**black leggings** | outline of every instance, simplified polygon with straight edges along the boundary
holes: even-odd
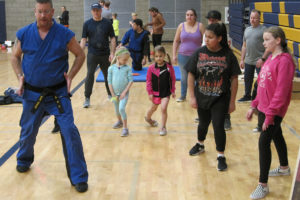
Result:
[[[268,181],[268,174],[270,169],[271,161],[272,158],[270,145],[272,140],[273,140],[277,151],[280,163],[280,166],[288,166],[288,161],[287,148],[285,140],[282,134],[281,124],[282,120],[282,118],[278,116],[275,116],[274,121],[274,125],[269,125],[269,126],[266,131],[262,131],[260,136],[259,139],[259,155],[260,173],[259,182],[263,183],[267,183]],[[265,121],[265,117],[264,113],[260,112],[262,116],[261,120]]]
[[[224,98],[220,98],[219,100],[212,105],[210,109],[203,109],[198,107],[197,111],[198,111],[199,122],[198,127],[198,140],[203,142],[206,138],[207,133],[210,122],[212,121],[214,131],[214,135],[216,146],[216,150],[222,153],[225,149],[226,141],[226,136],[225,132],[224,127],[225,114],[228,113],[228,106]]]

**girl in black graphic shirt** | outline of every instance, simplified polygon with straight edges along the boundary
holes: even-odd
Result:
[[[190,97],[190,103],[193,108],[197,109],[199,118],[198,133],[198,141],[194,147],[193,146],[189,153],[191,155],[196,155],[204,152],[204,141],[208,131],[208,126],[212,120],[216,145],[218,165],[217,168],[220,172],[227,169],[226,159],[224,155],[226,140],[224,125],[225,114],[233,112],[235,109],[235,101],[238,85],[238,81],[237,77],[240,73],[240,69],[236,58],[228,45],[225,24],[215,23],[217,24],[210,24],[206,29],[205,33],[206,37],[205,39],[206,45],[196,50],[189,60],[185,67],[188,72],[188,90]]]

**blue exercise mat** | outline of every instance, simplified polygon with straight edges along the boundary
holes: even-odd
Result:
[[[135,82],[145,82],[146,80],[146,78],[148,67],[143,67],[141,71],[137,71],[133,69],[132,68],[132,73],[139,73],[139,75],[135,76],[133,76],[134,83]],[[181,80],[181,76],[179,67],[178,66],[174,66],[174,68],[176,79],[177,81]],[[100,71],[96,80],[96,82],[104,82],[104,77],[102,71]]]

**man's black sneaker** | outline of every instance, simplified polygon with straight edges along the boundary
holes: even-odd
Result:
[[[197,155],[204,152],[205,151],[204,147],[205,146],[198,143],[195,143],[197,144],[193,146],[189,152],[189,156],[190,154],[192,156]]]
[[[60,126],[59,126],[56,118],[55,117],[54,123],[54,127],[52,131],[50,132],[55,133],[60,132]]]
[[[251,96],[244,96],[237,101],[239,103],[250,102],[251,100]]]
[[[87,191],[88,189],[88,184],[86,182],[83,182],[75,184],[75,188],[78,192],[82,193]]]
[[[226,132],[227,131],[231,129],[232,127],[231,126],[231,122],[230,118],[225,118],[224,124],[224,128]]]
[[[217,167],[218,171],[223,171],[227,169],[226,158],[221,156],[220,156],[217,158],[218,162],[218,166]]]
[[[27,172],[29,169],[29,167],[25,166],[23,166],[17,165],[16,168],[17,171],[21,173]]]
[[[54,133],[60,132],[60,128],[58,124],[56,127],[56,124],[55,126],[51,132]]]

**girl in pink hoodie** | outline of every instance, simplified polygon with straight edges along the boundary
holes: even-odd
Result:
[[[171,94],[174,99],[176,97],[175,92],[175,83],[176,81],[174,69],[171,63],[170,56],[166,52],[164,47],[160,46],[156,46],[154,50],[155,54],[155,63],[149,66],[147,73],[146,81],[147,87],[147,91],[149,96],[149,100],[152,102],[152,106],[148,111],[145,117],[145,121],[149,123],[153,127],[158,126],[158,123],[154,120],[151,119],[152,115],[157,109],[160,103],[161,105],[162,121],[160,130],[159,132],[162,137],[167,134],[166,126],[167,116],[167,109]],[[168,62],[164,61],[166,55],[170,61]]]
[[[253,199],[259,199],[264,197],[270,192],[267,184],[269,176],[273,176],[290,175],[290,169],[288,165],[287,147],[282,133],[281,124],[282,120],[286,113],[291,99],[292,87],[295,65],[292,57],[288,50],[285,35],[281,28],[273,26],[269,28],[265,31],[263,36],[264,40],[263,44],[267,52],[271,52],[271,54],[263,65],[258,78],[258,89],[256,98],[251,102],[251,108],[247,113],[247,119],[251,120],[254,111],[257,110],[263,115],[263,125],[261,134],[259,140],[259,152],[260,174],[258,186],[250,196]],[[271,160],[271,151],[270,144],[273,139],[280,161],[280,165],[277,169],[270,170]]]

